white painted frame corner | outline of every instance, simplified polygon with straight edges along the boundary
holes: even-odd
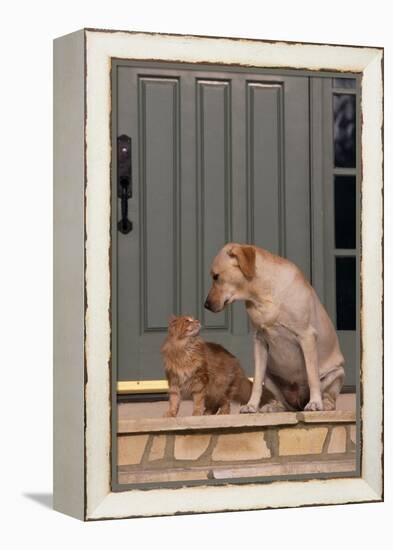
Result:
[[[383,496],[383,443],[382,439],[383,407],[382,311],[383,289],[382,267],[383,187],[383,144],[382,140],[383,118],[383,50],[378,48],[320,45],[171,35],[85,30],[86,61],[86,191],[85,198],[86,258],[85,273],[86,277],[85,356],[87,381],[85,389],[86,439],[86,492],[85,519],[113,518],[227,510],[241,510],[382,500]],[[361,478],[315,480],[304,482],[278,481],[267,484],[251,484],[227,486],[203,486],[173,489],[131,490],[116,493],[111,492],[110,445],[110,317],[110,183],[111,145],[110,132],[111,94],[110,72],[112,58],[243,65],[254,67],[362,72],[362,206],[361,234],[362,244],[361,273],[362,293],[361,335],[362,339],[362,473]]]

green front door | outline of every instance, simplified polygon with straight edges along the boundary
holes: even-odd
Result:
[[[133,230],[125,235],[113,229],[114,274],[117,368],[119,381],[159,380],[163,378],[163,367],[159,350],[166,333],[168,317],[172,314],[192,315],[202,320],[204,337],[222,344],[239,357],[249,376],[253,373],[252,346],[249,324],[243,304],[237,303],[218,315],[204,310],[203,305],[209,286],[209,265],[217,252],[227,241],[254,243],[294,261],[310,280],[313,274],[313,226],[312,179],[313,129],[309,75],[285,75],[232,68],[219,69],[213,67],[113,61],[113,140],[123,134],[131,137],[133,188],[128,204]],[[117,196],[116,147],[113,147],[113,199],[115,221],[121,218],[120,200]]]

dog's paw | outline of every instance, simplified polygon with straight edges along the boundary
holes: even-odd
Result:
[[[253,413],[257,413],[259,409],[252,404],[246,404],[240,408],[240,413],[242,414]]]
[[[176,417],[177,414],[174,411],[168,410],[163,414],[163,418],[167,418]]]
[[[305,406],[304,410],[307,411],[320,411],[324,410],[322,400],[310,400],[308,404]]]

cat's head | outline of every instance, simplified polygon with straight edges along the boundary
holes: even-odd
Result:
[[[184,338],[196,336],[199,334],[201,327],[201,323],[197,320],[190,316],[171,316],[169,320],[168,333],[172,336],[179,338]]]

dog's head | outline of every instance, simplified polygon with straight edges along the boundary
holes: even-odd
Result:
[[[256,252],[254,246],[229,243],[223,247],[214,260],[211,267],[212,285],[205,302],[205,308],[215,312],[221,311],[226,305],[231,303],[236,300],[247,299],[249,283],[255,277],[255,266]]]

